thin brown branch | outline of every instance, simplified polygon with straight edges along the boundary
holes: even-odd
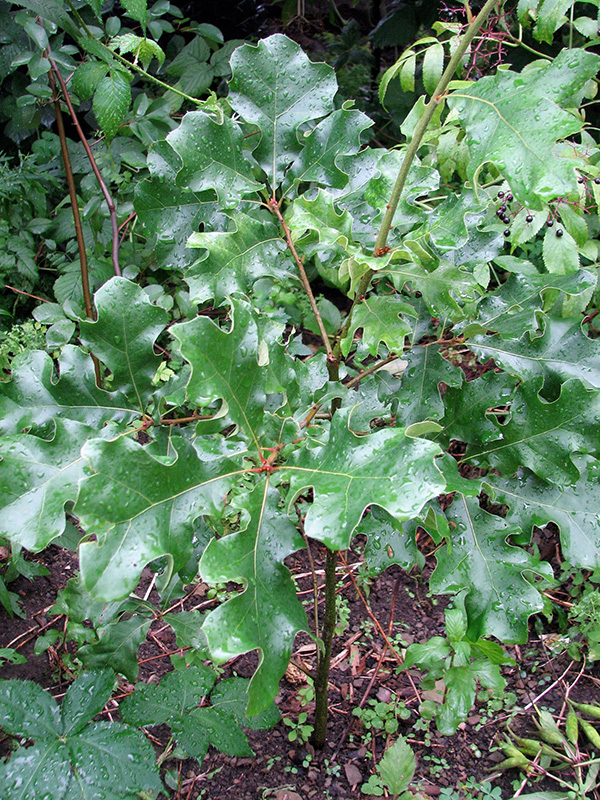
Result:
[[[53,101],[63,161],[70,199],[78,249],[80,264],[82,289],[87,319],[95,320],[96,317],[91,297],[87,256],[74,177],[69,153],[58,93],[52,69],[48,74],[53,97]],[[99,388],[102,384],[102,378],[100,364],[97,358],[92,352],[91,356],[94,366],[96,383]]]
[[[24,295],[40,301],[46,303],[51,302],[50,300],[42,298],[36,295],[29,293],[6,284],[4,284],[4,288],[5,288],[16,293]]]
[[[365,377],[373,373],[382,367],[398,359],[398,355],[391,355],[375,364],[369,368],[360,373],[345,384],[346,388],[350,388],[357,384]]]
[[[201,420],[212,419],[214,415],[191,415],[186,417],[167,419],[169,418],[162,418],[158,424],[175,425],[183,424],[187,423]]]
[[[284,231],[286,242],[299,270],[301,280],[308,297],[327,355],[329,361],[334,361],[333,351],[329,340],[329,336],[324,326],[322,318],[317,306],[302,260],[298,254],[293,243],[290,230],[285,221],[281,212],[278,201],[274,197],[270,199],[268,206],[278,219]]]
[[[121,274],[118,257],[119,241],[119,232],[115,204],[110,194],[102,177],[89,144],[81,127],[74,108],[65,82],[55,62],[48,56],[49,63],[61,87],[62,93],[73,122],[91,165],[93,171],[103,194],[108,208],[111,221],[112,231],[112,256],[113,268],[115,275],[120,276]]]

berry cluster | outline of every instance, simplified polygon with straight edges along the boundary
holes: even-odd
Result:
[[[497,199],[500,203],[496,211],[496,215],[504,224],[509,225],[511,221],[511,213],[513,217],[522,209],[522,205],[518,210],[508,208],[513,198],[511,191],[498,191],[497,195]],[[549,228],[553,228],[556,220],[556,208],[552,215],[547,220],[545,225]],[[589,178],[583,175],[579,175],[577,180],[579,184],[586,184]],[[564,229],[558,226],[555,231],[555,235],[559,238],[564,235]],[[527,212],[525,219],[526,223],[530,224],[534,218],[532,214]],[[600,186],[600,177],[593,177],[593,183]],[[504,231],[504,236],[509,237],[511,232],[508,226]]]
[[[501,204],[495,213],[503,223],[508,225],[511,221],[508,212],[509,211],[508,206],[512,201],[514,199],[512,193],[508,192],[498,191],[497,197],[501,202]],[[510,235],[510,230],[508,227],[504,232],[504,236],[507,237]]]

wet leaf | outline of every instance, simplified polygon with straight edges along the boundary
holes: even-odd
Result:
[[[600,389],[600,343],[595,339],[590,338],[583,333],[580,322],[576,320],[547,316],[544,320],[543,334],[532,337],[530,333],[526,333],[519,339],[502,339],[499,335],[488,337],[476,336],[468,346],[483,360],[493,358],[496,364],[504,370],[525,380],[543,379],[545,390],[557,392],[562,383],[571,378],[575,378],[585,383],[588,388]]]
[[[572,459],[576,453],[593,454],[598,453],[597,421],[600,414],[600,390],[589,391],[580,380],[571,379],[562,384],[560,395],[552,402],[544,401],[538,394],[542,383],[538,380],[523,384],[518,388],[510,407],[510,420],[503,425],[497,423],[498,437],[496,441],[491,441],[473,455],[469,454],[465,460],[479,462],[483,460],[499,469],[505,474],[513,474],[524,465],[541,478],[555,484],[570,484],[579,478],[579,472]]]
[[[73,421],[56,419],[55,428],[49,439],[31,435],[18,435],[0,438],[0,533],[15,544],[22,545],[33,551],[40,551],[66,530],[65,506],[75,500],[78,490],[78,481],[82,477],[84,464],[80,451],[85,441],[97,434],[91,427]]]
[[[256,219],[245,213],[231,213],[232,230],[194,233],[188,238],[188,247],[206,250],[184,274],[193,302],[203,302],[212,299],[218,304],[234,293],[249,294],[255,282],[260,278],[269,276],[280,279],[296,274],[290,270],[291,263],[285,253],[286,247],[274,222]]]
[[[383,429],[365,436],[356,436],[349,428],[349,411],[341,411],[336,414],[332,422],[329,440],[320,451],[302,450],[293,467],[285,465],[290,474],[289,503],[312,486],[314,493],[314,500],[306,514],[305,527],[307,535],[325,543],[331,549],[346,549],[366,508],[371,505],[380,506],[400,521],[416,516],[427,501],[443,490],[445,483],[433,460],[440,451],[436,445],[421,439],[410,439],[399,429]]]
[[[467,170],[468,178],[472,180],[483,163],[492,162],[499,168],[510,185],[513,195],[527,207],[540,209],[545,201],[576,192],[576,177],[572,161],[557,154],[555,143],[580,131],[584,122],[560,106],[594,77],[600,65],[598,56],[580,49],[564,49],[552,62],[537,62],[534,67],[521,73],[502,70],[449,97],[447,102],[458,114],[461,124],[466,131],[470,157]]]
[[[327,65],[312,63],[296,43],[281,34],[275,34],[254,46],[246,44],[236,50],[231,57],[232,78],[230,82],[229,104],[247,122],[256,126],[260,132],[260,139],[252,154],[265,172],[271,189],[275,190],[283,179],[285,171],[301,150],[297,132],[298,126],[324,116],[333,110],[333,98],[338,88],[333,69]]]
[[[177,185],[194,192],[210,191],[215,193],[222,209],[233,209],[243,197],[260,189],[261,185],[252,179],[252,164],[247,153],[242,149],[243,135],[239,125],[225,117],[220,123],[202,111],[194,111],[186,114],[178,128],[169,134],[167,140],[181,158],[182,167],[177,176]]]
[[[102,286],[96,294],[97,320],[82,320],[80,324],[82,342],[112,371],[113,383],[141,412],[145,410],[150,396],[154,390],[152,379],[161,360],[160,356],[154,354],[154,343],[169,321],[169,315],[164,309],[152,304],[143,289],[136,284],[123,278],[115,277]]]
[[[551,521],[557,524],[560,530],[561,550],[564,558],[579,568],[593,570],[600,567],[600,524],[598,502],[598,478],[600,474],[600,465],[595,459],[586,459],[580,467],[581,477],[570,486],[558,486],[544,481],[524,469],[518,471],[514,479],[510,479],[489,475],[485,479],[485,484],[492,490],[495,501],[504,503],[508,506],[507,521],[522,528],[529,537],[534,525],[542,528]]]
[[[92,717],[101,710],[110,697],[114,682],[114,673],[109,670],[102,672],[88,672],[79,677],[69,688],[60,711],[50,695],[31,681],[0,681],[0,727],[13,734],[34,741],[29,747],[19,746],[8,761],[0,763],[0,783],[8,800],[91,800],[133,800],[140,790],[161,791],[162,787],[151,746],[141,732],[115,722],[91,722]],[[11,719],[11,709],[17,706],[19,722]]]
[[[459,495],[445,514],[452,528],[447,543],[436,551],[437,565],[431,579],[431,589],[436,592],[456,592],[466,588],[465,607],[469,621],[467,636],[472,642],[484,636],[493,636],[503,642],[521,642],[526,640],[528,617],[542,609],[543,599],[534,584],[534,574],[552,576],[551,567],[520,548],[507,543],[508,538],[519,531],[500,517],[490,514],[479,507],[477,500]]]
[[[203,628],[213,657],[221,661],[258,648],[260,654],[259,666],[252,679],[248,691],[248,715],[252,716],[267,709],[277,693],[279,681],[288,665],[296,632],[307,629],[307,620],[287,567],[283,563],[284,558],[302,546],[302,539],[278,505],[279,495],[267,479],[262,480],[239,506],[244,513],[242,530],[211,542],[204,553],[200,565],[200,572],[204,580],[210,583],[233,581],[243,584],[244,590],[207,615]]]
[[[66,345],[61,352],[58,377],[51,357],[42,351],[31,351],[23,354],[14,364],[11,382],[4,384],[0,383],[0,431],[5,434],[20,433],[34,425],[41,426],[56,417],[67,418],[99,428],[109,420],[120,421],[131,419],[139,414],[120,391],[108,392],[96,387],[94,368],[91,358],[78,347]]]
[[[171,572],[185,566],[191,555],[193,522],[200,514],[211,514],[221,507],[232,478],[242,472],[237,465],[228,459],[202,460],[195,449],[183,437],[172,442],[173,461],[169,463],[153,457],[145,448],[130,439],[120,438],[109,442],[96,439],[87,443],[83,453],[89,464],[90,475],[82,481],[74,513],[78,516],[83,527],[97,535],[99,541],[87,541],[80,545],[80,565],[85,587],[93,596],[110,601],[125,597],[134,589],[145,564],[166,555]],[[115,497],[115,486],[119,486],[119,494]]]

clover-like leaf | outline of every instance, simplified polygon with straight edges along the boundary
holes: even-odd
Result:
[[[115,277],[102,286],[95,296],[98,313],[97,321],[81,320],[81,341],[112,371],[113,383],[140,411],[144,411],[153,390],[152,379],[161,360],[160,356],[154,354],[154,343],[169,321],[169,314],[164,309],[152,304],[148,296],[140,286],[123,278]]]
[[[297,597],[290,573],[283,561],[289,554],[302,547],[302,539],[278,504],[279,496],[267,477],[239,505],[245,518],[243,530],[210,542],[200,562],[200,572],[204,580],[210,583],[233,581],[243,584],[244,590],[207,615],[203,628],[213,657],[220,661],[256,649],[260,650],[259,666],[252,679],[248,691],[248,716],[266,710],[277,693],[279,681],[288,665],[296,632],[308,629],[305,612]]]
[[[467,588],[465,607],[469,621],[467,636],[472,641],[488,635],[505,642],[525,641],[527,637],[527,620],[530,615],[543,609],[543,599],[533,584],[535,573],[552,577],[550,565],[539,560],[522,549],[508,544],[507,539],[519,531],[500,517],[492,515],[480,508],[476,499],[457,495],[453,505],[445,512],[448,520],[454,526],[446,544],[436,551],[437,565],[431,579],[431,587],[434,592],[456,592]]]
[[[510,184],[513,195],[529,208],[541,208],[544,202],[576,191],[576,176],[572,160],[556,153],[556,142],[581,131],[583,121],[562,108],[561,104],[594,77],[600,65],[600,57],[581,49],[564,49],[552,62],[539,62],[520,74],[510,70],[499,71],[448,97],[448,105],[457,111],[461,125],[466,129],[470,158],[467,169],[468,179],[473,179],[482,165],[490,161],[499,168]]]
[[[437,446],[425,440],[408,438],[401,429],[383,429],[366,436],[357,436],[348,428],[350,411],[346,410],[337,413],[332,421],[329,439],[320,452],[304,448],[295,463],[284,468],[290,472],[290,504],[301,494],[312,487],[314,491],[314,499],[306,515],[305,528],[307,535],[325,543],[331,550],[346,549],[366,508],[371,505],[381,506],[399,521],[416,516],[427,501],[442,491],[445,483],[434,462],[435,456],[440,452]]]
[[[329,65],[313,63],[297,44],[282,34],[275,34],[254,46],[246,44],[234,51],[231,58],[232,77],[228,99],[231,106],[246,122],[256,125],[260,132],[260,140],[252,153],[265,172],[272,190],[276,189],[282,181],[286,169],[302,149],[297,134],[298,126],[324,116],[333,110],[333,99],[338,87],[334,71]]]
[[[234,208],[243,197],[260,189],[261,185],[252,178],[252,162],[242,147],[243,135],[238,123],[226,117],[220,123],[203,111],[194,111],[186,114],[178,128],[167,136],[167,140],[181,158],[183,166],[177,177],[177,185],[196,192],[207,190],[216,193],[219,204],[224,209]]]

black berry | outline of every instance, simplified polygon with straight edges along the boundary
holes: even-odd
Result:
[[[600,179],[599,177],[595,177],[597,178],[594,178],[594,182],[596,185],[600,184]]]
[[[547,224],[548,227],[552,227],[554,225],[554,221],[553,219],[549,219],[546,224]]]
[[[506,237],[510,236],[510,228],[509,230],[508,228],[504,230],[504,236]]]
[[[506,195],[506,202],[510,202],[509,203],[513,200],[513,195],[510,193]]]
[[[505,194],[504,192],[500,191],[499,191],[497,195],[498,199],[500,199],[504,198]]]
[[[533,220],[533,216],[529,214],[528,214],[525,219],[527,223],[531,223]]]
[[[510,218],[508,215],[504,215],[502,218],[502,220],[505,224],[509,224],[510,222]]]
[[[559,228],[556,231],[556,236],[558,237],[562,237],[564,232],[563,229]]]
[[[583,176],[579,176],[578,179],[578,183],[581,184],[585,182],[585,178]]]

